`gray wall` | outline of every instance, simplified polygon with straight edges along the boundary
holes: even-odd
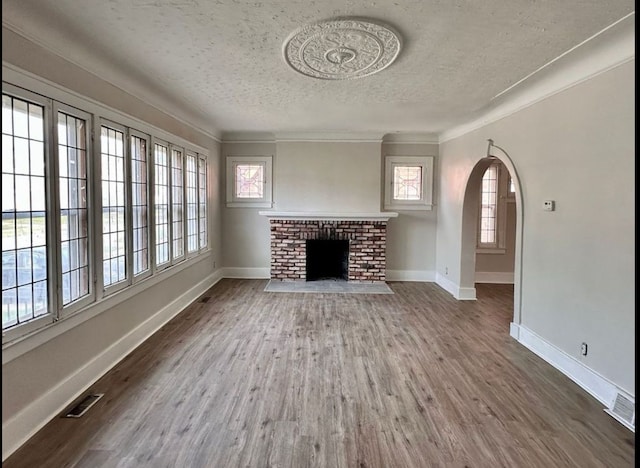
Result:
[[[258,156],[273,155],[273,198],[275,211],[292,211],[346,213],[369,213],[381,211],[384,171],[383,156],[388,155],[422,155],[437,156],[438,147],[434,144],[407,144],[371,142],[357,142],[280,141],[271,143],[224,143],[222,151],[224,157],[231,156],[254,155]],[[269,231],[268,220],[257,213],[265,209],[249,208],[223,208],[223,265],[237,275],[256,273],[254,269],[268,269],[270,260]],[[387,270],[419,272],[433,272],[435,268],[435,237],[436,209],[428,212],[404,211],[388,222]],[[239,269],[247,269],[244,274]]]
[[[64,87],[194,143],[209,150],[209,241],[212,253],[202,260],[125,301],[5,364],[2,369],[2,414],[3,424],[38,398],[60,385],[93,360],[182,294],[214,272],[213,261],[220,258],[221,248],[220,223],[220,167],[219,144],[215,140],[163,113],[93,75],[27,41],[3,28],[3,42],[2,47],[3,61],[49,80]]]
[[[486,153],[488,137],[494,139],[511,157],[520,180],[523,199],[521,325],[633,395],[635,388],[635,298],[634,177],[635,159],[634,60],[595,76],[509,116],[460,137],[444,142],[440,149],[440,184],[437,235],[437,270],[443,276],[447,267],[449,281],[460,284],[462,264],[460,238],[464,191],[471,170]],[[547,212],[541,209],[545,199],[556,200],[556,212]],[[580,342],[588,342],[590,351],[587,356],[580,356]]]
[[[504,273],[514,274],[516,230],[516,203],[507,201],[506,206],[505,247],[505,252],[500,254],[476,253],[476,261],[475,272]]]
[[[223,250],[222,265],[227,268],[242,269],[268,269],[270,265],[270,237],[269,222],[267,218],[258,214],[259,211],[268,210],[268,208],[226,208],[226,198],[222,203],[222,240]],[[226,165],[225,160],[227,156],[274,156],[274,166],[276,162],[276,145],[274,141],[270,143],[222,143],[222,171],[226,174]],[[226,194],[226,176],[220,193]],[[247,273],[251,276],[261,276],[265,273],[255,274]]]

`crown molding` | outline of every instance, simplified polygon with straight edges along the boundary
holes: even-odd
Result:
[[[439,134],[439,143],[443,143],[452,139],[457,138],[522,110],[545,99],[635,59],[635,12],[634,11],[603,30],[548,63],[527,77],[497,95],[481,115],[466,123],[452,128]]]
[[[5,29],[40,48],[46,52],[81,69],[98,80],[103,81],[149,106],[180,123],[195,130],[221,144],[220,132],[215,129],[212,131],[204,128],[212,125],[200,118],[197,122],[193,119],[184,115],[176,115],[176,110],[172,104],[166,103],[164,98],[154,93],[146,96],[130,89],[112,80],[97,75],[95,71],[90,70],[71,57],[43,42],[15,26],[3,21],[2,24],[3,30]],[[10,63],[3,60],[3,64]]]
[[[258,143],[275,143],[275,137],[273,133],[269,132],[223,132],[221,137],[222,143],[227,144]]]
[[[397,132],[395,133],[388,133],[383,136],[382,144],[439,144],[439,139],[437,134],[433,133],[407,133]]]
[[[277,143],[290,142],[311,142],[366,143],[382,143],[383,133],[371,132],[354,132],[350,133],[346,132],[280,132],[275,134],[275,138]]]

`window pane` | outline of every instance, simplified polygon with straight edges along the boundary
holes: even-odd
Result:
[[[206,161],[203,157],[198,159],[199,187],[199,248],[202,249],[207,246],[207,182]]]
[[[47,224],[44,167],[44,147],[42,143],[44,132],[44,108],[7,95],[3,95],[3,118],[2,211],[2,324],[4,330],[49,313],[47,276],[48,266],[46,228]]]
[[[147,140],[132,135],[131,143],[132,196],[133,244],[133,271],[135,276],[149,269],[149,259],[148,238],[149,234],[147,196],[148,187],[147,182]]]
[[[264,185],[265,181],[264,176],[264,164],[238,164],[235,168],[235,194],[237,198],[258,199],[262,199],[264,195]]]
[[[195,155],[191,154],[187,154],[186,181],[187,211],[187,248],[190,253],[198,250],[198,213],[197,170],[197,159]]]
[[[480,244],[488,244],[495,245],[497,241],[497,185],[498,169],[496,165],[491,165],[485,172],[483,176],[481,187],[480,227],[479,238]]]
[[[173,258],[181,258],[184,254],[184,246],[183,203],[183,156],[181,150],[172,149],[172,176],[171,180],[172,200],[172,229],[173,251]]]
[[[103,245],[103,255],[104,265],[113,264],[122,266],[122,268],[103,269],[104,274],[103,283],[105,287],[126,279],[125,260],[125,210],[124,187],[124,155],[123,150],[124,134],[117,130],[103,126],[101,132],[102,185]],[[75,132],[70,132],[66,136],[75,138]]]
[[[154,206],[155,212],[156,246],[156,265],[162,265],[169,261],[168,249],[169,241],[169,226],[168,222],[169,218],[169,172],[168,149],[165,145],[155,144],[154,152],[155,158],[154,164],[155,174],[155,195]]]
[[[403,166],[395,165],[393,172],[393,196],[394,200],[422,200],[422,166]]]

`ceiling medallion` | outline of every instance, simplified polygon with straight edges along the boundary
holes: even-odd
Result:
[[[294,32],[284,44],[283,51],[285,61],[296,71],[310,77],[328,80],[343,80],[363,77],[379,72],[393,63],[401,49],[400,36],[388,26],[370,20],[345,18],[313,23]]]

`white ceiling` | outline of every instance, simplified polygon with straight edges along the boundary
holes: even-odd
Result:
[[[633,0],[378,0],[54,0],[2,0],[3,25],[162,109],[217,135],[229,132],[397,132],[437,134],[463,122],[480,110],[490,108],[493,98],[564,53],[635,10]],[[294,30],[312,22],[344,16],[366,17],[391,25],[403,38],[403,48],[394,64],[379,73],[354,80],[328,81],[306,77],[289,69],[282,55],[283,43]]]

